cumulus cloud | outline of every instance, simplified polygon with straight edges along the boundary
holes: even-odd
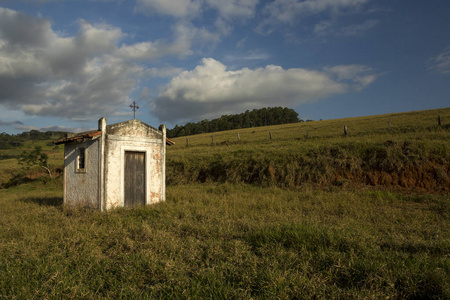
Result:
[[[163,56],[174,56],[185,57],[193,54],[192,45],[194,45],[199,49],[206,47],[214,47],[220,40],[219,34],[211,32],[204,28],[197,28],[188,22],[180,21],[173,26],[174,37],[172,41],[159,39],[153,42],[143,42],[130,45],[125,45],[120,48],[119,53],[121,57],[136,60],[151,60],[159,58]]]
[[[431,62],[429,68],[428,66],[428,70],[444,74],[450,74],[450,47],[447,47],[443,52],[436,56],[431,59]]]
[[[136,74],[141,71],[140,67],[114,57],[117,48],[116,44],[122,35],[120,29],[104,25],[95,26],[81,21],[78,33],[72,37],[60,37],[51,29],[49,21],[41,18],[34,18],[11,10],[0,8],[0,77],[0,100],[4,106],[15,109],[22,109],[26,114],[41,115],[57,115],[68,118],[90,115],[94,112],[112,113],[115,106],[128,100],[128,92],[133,89],[137,81]],[[32,34],[24,34],[27,30],[24,25],[32,27]]]
[[[216,33],[211,33],[203,29],[196,29],[192,24],[189,24],[190,32],[197,31],[194,35],[205,34],[209,35],[203,38],[210,41],[212,34],[216,37],[228,35],[233,28],[233,22],[237,20],[240,21],[254,17],[258,0],[229,0],[225,1],[221,0],[138,0],[136,6],[136,10],[146,15],[150,15],[159,14],[173,17],[179,21],[184,21],[184,27],[188,27],[186,22],[190,22],[194,19],[202,19],[202,14],[210,16],[211,11],[216,13],[216,19],[214,23],[216,29]]]
[[[91,24],[81,20],[78,32],[72,36],[60,36],[52,30],[50,22],[46,19],[33,17],[8,9],[0,8],[0,103],[9,109],[21,110],[29,115],[45,115],[65,117],[71,119],[88,119],[102,115],[114,115],[119,107],[129,103],[129,94],[137,88],[141,79],[147,77],[167,77],[179,73],[179,69],[167,67],[162,69],[147,69],[139,62],[167,55],[188,55],[193,42],[200,44],[205,39],[212,43],[218,39],[207,31],[178,24],[174,26],[174,38],[171,42],[158,40],[129,45],[118,45],[125,34],[119,28],[104,24]]]
[[[145,74],[149,77],[160,78],[169,78],[177,76],[180,73],[185,70],[180,68],[170,67],[166,67],[162,68],[150,68],[145,70]]]
[[[195,119],[211,118],[225,114],[242,112],[248,109],[269,106],[294,106],[313,101],[333,95],[361,89],[374,81],[377,75],[371,74],[371,68],[356,65],[331,67],[320,71],[297,68],[284,69],[279,66],[269,65],[264,68],[251,69],[245,68],[234,71],[228,71],[225,65],[211,58],[204,58],[201,64],[191,71],[185,71],[173,78],[157,97],[153,99],[151,111],[163,121],[183,121]]]

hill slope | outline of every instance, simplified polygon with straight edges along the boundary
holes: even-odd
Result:
[[[168,185],[166,202],[130,209],[120,208],[104,213],[88,209],[63,205],[63,179],[38,180],[0,190],[0,298],[10,299],[85,298],[125,298],[164,299],[168,298],[219,299],[450,299],[450,208],[448,194],[429,194],[401,193],[389,190],[328,188],[334,185],[362,184],[379,169],[392,177],[422,168],[423,178],[418,178],[417,185],[426,182],[424,168],[435,168],[431,175],[434,181],[442,180],[427,190],[438,191],[448,179],[448,164],[449,126],[435,126],[436,111],[407,114],[327,121],[276,127],[263,127],[239,132],[241,141],[237,142],[237,131],[215,134],[213,146],[210,135],[189,137],[190,146],[186,147],[183,139],[178,139],[175,146],[168,149]],[[58,164],[62,164],[62,149],[55,149],[51,157]],[[449,108],[440,111],[444,121],[449,119]],[[295,188],[313,184],[326,189]],[[12,160],[3,160],[12,170],[16,170]],[[343,137],[343,124],[348,125],[348,135]],[[386,120],[391,120],[391,131],[387,133]],[[178,184],[179,183],[215,181],[211,183]],[[397,189],[398,181],[391,184]]]
[[[449,169],[450,165],[449,153],[450,141],[450,108],[442,109],[323,121],[253,128],[198,135],[174,139],[176,145],[168,149],[167,172],[168,183],[172,184],[211,181],[216,182],[249,183],[260,185],[276,185],[282,187],[297,187],[307,184],[312,184],[321,186],[376,185],[418,189],[425,191],[449,191],[450,183]],[[441,120],[441,126],[438,125],[438,114]]]

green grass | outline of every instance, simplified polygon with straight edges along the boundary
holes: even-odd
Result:
[[[44,153],[48,154],[48,163],[53,172],[58,168],[62,169],[64,164],[63,162],[64,158],[64,151],[62,146],[55,147],[50,141],[34,140],[36,141],[31,141],[25,142],[23,146],[19,148],[15,148],[3,150],[0,150],[0,153],[5,155],[18,157],[25,151],[29,151],[33,150],[35,146],[41,146]],[[17,158],[11,158],[7,159],[0,159],[0,187],[11,179],[20,172],[21,167],[18,163]],[[35,167],[30,170],[27,175],[31,177],[31,178],[35,178],[46,174],[46,169]]]
[[[437,110],[387,115],[291,124],[245,129],[214,133],[214,144],[211,143],[211,134],[202,134],[188,137],[190,146],[186,146],[185,138],[175,138],[176,145],[167,148],[167,179],[170,184],[201,182],[223,182],[271,185],[275,184],[281,187],[297,187],[307,184],[316,184],[320,186],[371,185],[393,186],[401,188],[417,188],[427,191],[448,191],[450,184],[449,170],[450,166],[450,125],[437,126],[437,117],[439,113],[444,121],[450,121],[450,108]],[[348,135],[344,137],[343,130],[344,123],[348,128]],[[391,131],[386,125],[391,121]],[[228,145],[222,145],[223,141],[228,141]],[[240,141],[236,140],[239,131]],[[268,139],[271,132],[273,139]]]
[[[445,121],[450,119],[450,108],[440,110],[313,122],[239,130],[241,141],[237,142],[237,131],[214,133],[215,144],[211,146],[211,134],[191,136],[187,148],[183,137],[176,139],[177,145],[168,148],[167,159],[168,184],[164,203],[132,209],[117,209],[105,213],[77,207],[67,207],[62,204],[62,176],[52,181],[44,177],[0,191],[0,299],[97,298],[228,299],[450,299],[450,234],[449,161],[450,133]],[[18,168],[16,160],[1,160],[0,165],[0,180],[7,180]],[[62,148],[54,152],[53,166],[62,166]],[[48,141],[41,141],[44,150],[51,156]],[[445,126],[436,126],[438,112]],[[343,137],[343,125],[348,126],[349,134]],[[391,131],[387,131],[387,121],[391,121]],[[230,140],[228,147],[219,143]],[[33,149],[31,142],[26,148]]]
[[[443,138],[449,141],[448,130],[450,126],[450,107],[441,109],[394,114],[372,116],[342,119],[318,121],[271,126],[250,128],[189,136],[189,143],[190,147],[204,146],[211,144],[211,135],[214,135],[214,143],[219,144],[224,141],[237,142],[237,131],[239,133],[242,144],[260,144],[265,148],[272,148],[277,142],[290,143],[298,141],[306,142],[310,140],[316,143],[331,142],[341,141],[344,136],[344,124],[348,129],[348,134],[345,140],[361,140],[378,141],[383,142],[387,139],[402,139],[421,140],[425,139],[436,140]],[[177,143],[172,148],[178,149],[186,146],[186,136],[172,139]],[[440,115],[444,126],[438,129],[437,122],[437,116]],[[272,144],[269,140],[269,132],[272,132]],[[391,122],[391,130],[388,132],[388,122]],[[309,137],[305,137],[309,131]]]
[[[107,213],[61,206],[61,182],[33,183],[0,191],[1,218],[0,247],[0,298],[67,298],[233,298],[237,299],[300,298],[417,298],[444,299],[450,296],[449,276],[450,272],[450,209],[448,196],[429,195],[415,196],[375,190],[343,191],[287,190],[274,187],[268,188],[247,185],[213,184],[169,187],[167,202],[132,210],[118,209]]]

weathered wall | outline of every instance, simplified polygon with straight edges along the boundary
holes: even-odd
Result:
[[[107,134],[112,135],[134,137],[152,138],[156,138],[161,139],[162,137],[161,133],[157,130],[139,121],[134,119],[135,120],[130,120],[125,122],[109,125],[107,127]]]
[[[105,202],[107,210],[119,206],[124,206],[124,157],[126,151],[136,151],[146,153],[146,204],[151,204],[163,200],[162,193],[162,152],[164,145],[162,135],[160,132],[136,120],[130,121],[118,124],[119,126],[110,125],[107,129],[105,148],[106,159],[105,160]]]
[[[64,179],[65,180],[64,199],[65,204],[73,205],[77,204],[91,206],[95,208],[99,208],[99,203],[98,199],[99,191],[98,185],[99,167],[99,145],[98,140],[93,140],[80,143],[75,142],[65,144],[64,150],[65,154]],[[77,164],[78,148],[81,147],[85,147],[86,151],[85,172],[77,172]]]

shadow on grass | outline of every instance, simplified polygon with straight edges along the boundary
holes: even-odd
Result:
[[[21,201],[28,203],[35,203],[44,206],[56,206],[54,207],[62,206],[63,202],[63,198],[61,197],[43,197],[41,198],[32,198],[24,199]]]

